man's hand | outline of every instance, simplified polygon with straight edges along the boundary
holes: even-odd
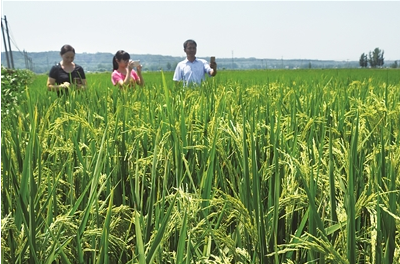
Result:
[[[217,64],[214,60],[214,62],[210,62],[210,66],[212,70],[211,75],[211,76],[215,76],[217,73]]]

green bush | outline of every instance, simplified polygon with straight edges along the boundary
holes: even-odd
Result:
[[[22,70],[18,69],[16,70],[4,68],[2,65],[1,70],[1,113],[2,117],[7,114],[17,105],[24,93],[27,85],[32,83],[35,77],[34,73],[28,70]]]

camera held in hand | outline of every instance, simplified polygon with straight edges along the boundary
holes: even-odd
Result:
[[[140,66],[140,60],[130,60],[130,62],[133,62],[133,66],[136,67]]]

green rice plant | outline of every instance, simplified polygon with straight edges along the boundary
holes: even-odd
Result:
[[[88,89],[82,92],[71,90],[68,96],[59,97],[45,88],[46,75],[38,75],[32,84],[28,85],[20,102],[2,118],[1,143],[2,207],[2,263],[195,263],[395,263],[399,261],[399,182],[400,84],[398,71],[382,69],[331,70],[299,70],[223,71],[197,88],[184,89],[173,82],[171,72],[145,72],[146,86],[123,90],[112,86],[109,73],[91,73],[87,75]]]

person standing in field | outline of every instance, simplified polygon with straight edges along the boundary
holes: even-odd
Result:
[[[134,87],[137,85],[143,87],[144,81],[142,74],[142,65],[138,64],[136,67],[137,72],[133,69],[135,66],[134,61],[130,60],[130,55],[122,49],[116,52],[113,58],[113,71],[111,75],[111,80],[114,86],[118,85],[120,89],[126,86],[130,87]]]
[[[85,89],[87,84],[85,73],[83,68],[77,64],[73,63],[75,56],[75,49],[70,45],[67,44],[61,47],[60,55],[62,59],[59,63],[53,66],[50,70],[47,82],[48,91],[56,91],[59,96],[62,94],[68,94],[68,91],[71,86],[80,89]]]
[[[190,39],[185,41],[183,45],[186,55],[186,59],[178,63],[174,73],[173,80],[178,83],[183,82],[185,86],[192,84],[196,84],[198,85],[204,80],[207,73],[209,77],[217,75],[217,65],[215,61],[213,61],[209,64],[206,60],[196,58],[197,44],[194,40]]]

